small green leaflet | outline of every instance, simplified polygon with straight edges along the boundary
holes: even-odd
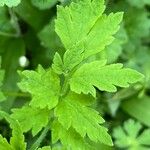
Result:
[[[103,0],[82,0],[84,1],[80,1],[77,3],[71,3],[70,7],[66,6],[65,8],[61,6],[58,6],[57,13],[57,18],[55,22],[56,22],[55,29],[57,33],[65,47],[67,51],[66,52],[63,59],[65,68],[70,70],[75,66],[88,57],[97,53],[104,49],[106,45],[109,45],[113,40],[114,39],[113,34],[114,34],[118,31],[119,27],[119,23],[121,22],[123,14],[121,13],[109,14],[108,16],[104,14],[103,13],[105,9],[104,2]]]
[[[71,128],[67,130],[57,121],[54,121],[52,131],[52,141],[54,144],[59,140],[60,140],[64,148],[64,149],[79,150],[93,150],[93,148],[85,141],[86,140],[82,138],[75,130]]]
[[[31,93],[32,97],[32,99],[30,103],[30,105],[34,107],[38,107],[42,109],[43,108],[48,107],[48,109],[52,109],[53,108],[57,105],[59,96],[60,84],[58,76],[50,69],[46,70],[43,69],[42,66],[39,65],[37,71],[31,71],[27,70],[19,73],[22,78],[21,82],[19,83],[18,84],[18,85],[22,91]]]
[[[7,142],[7,140],[0,135],[0,149],[3,150],[14,150],[11,145]]]
[[[82,0],[84,1],[80,1],[77,3],[70,3],[72,4],[68,7],[67,5],[65,8],[62,6],[58,6],[57,11],[57,18],[56,23],[55,25],[57,34],[58,34],[62,41],[66,49],[69,49],[78,43],[79,43],[79,40],[82,40],[86,35],[95,23],[99,17],[100,16],[101,16],[105,8],[103,0],[94,0],[91,4],[91,0]],[[86,17],[85,15],[86,13]]]
[[[0,111],[0,117],[5,118],[10,124],[10,126],[12,130],[12,137],[10,139],[10,145],[7,141],[7,140],[0,135],[0,150],[26,150],[26,145],[24,141],[24,138],[21,127],[20,128],[19,122],[11,118],[7,113]]]
[[[100,61],[96,61],[89,63],[87,63],[82,66],[75,72],[70,80],[70,84],[71,90],[75,92],[80,94],[82,92],[86,94],[90,93],[91,94],[95,97],[96,95],[96,91],[94,87],[94,86],[98,88],[99,90],[103,91],[114,92],[117,90],[115,86],[124,87],[128,87],[129,85],[129,83],[134,83],[140,80],[143,76],[142,74],[134,70],[127,68],[121,68],[124,66],[121,64],[116,64],[106,65],[106,61],[104,60]]]
[[[63,62],[60,55],[56,52],[54,56],[52,67],[55,73],[56,72],[58,74],[62,74],[63,72]]]
[[[63,99],[58,105],[55,109],[55,116],[58,117],[58,121],[61,123],[64,128],[68,130],[71,126],[72,127],[83,137],[87,136],[85,135],[87,134],[90,139],[95,142],[99,142],[98,141],[108,145],[112,145],[111,137],[109,135],[106,128],[100,125],[104,123],[104,119],[100,116],[98,112],[93,109],[86,106],[77,101],[76,102],[76,97],[74,100],[73,96],[68,95],[68,96]]]
[[[123,127],[118,127],[114,129],[113,135],[115,139],[115,144],[120,148],[127,148],[129,150],[148,150],[150,149],[146,146],[150,146],[150,129],[145,129],[142,133],[138,133],[141,131],[142,127],[142,125],[138,122],[133,121],[135,120],[129,120],[124,123]]]
[[[0,2],[0,6],[8,5],[6,6],[10,7],[13,7],[18,5],[21,1],[22,0],[1,0]]]
[[[30,130],[31,128],[32,130],[32,135],[34,136],[41,131],[43,127],[45,127],[48,123],[48,122],[50,115],[50,111],[48,109],[44,109],[34,108],[27,106],[25,106],[20,109],[14,109],[11,111],[14,113],[10,116],[12,117],[17,120],[18,120],[22,128],[23,132],[26,132]]]

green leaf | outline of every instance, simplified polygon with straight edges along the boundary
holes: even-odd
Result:
[[[64,128],[68,130],[71,126],[72,127],[83,137],[87,136],[85,135],[87,134],[89,138],[93,141],[97,142],[99,141],[108,145],[112,145],[112,142],[110,137],[108,133],[106,128],[100,125],[100,124],[104,123],[104,119],[100,116],[98,112],[93,109],[88,107],[84,105],[78,101],[72,96],[69,95],[61,101],[55,109],[55,116],[58,117],[58,121],[61,123]]]
[[[26,150],[26,143],[24,141],[24,136],[22,132],[22,130],[20,126],[19,122],[13,119],[6,113],[2,111],[0,111],[0,117],[5,118],[9,123],[12,130],[12,137],[10,139],[10,145],[5,138],[2,138],[1,134],[0,137],[0,149],[4,150],[8,149],[9,150]]]
[[[104,2],[103,0],[84,0],[77,3],[71,3],[70,7],[66,6],[65,8],[61,6],[58,7],[57,14],[57,18],[56,22],[55,29],[61,40],[67,50],[65,55],[64,56],[64,62],[65,68],[70,70],[71,69],[78,64],[84,59],[99,52],[105,48],[105,46],[110,44],[113,40],[114,39],[112,35],[116,33],[119,28],[119,23],[121,22],[123,14],[122,13],[118,13],[114,14],[112,13],[108,16],[104,14],[103,13],[105,9]],[[68,64],[72,65],[71,68]]]
[[[42,10],[44,9],[48,9],[52,7],[56,4],[58,0],[31,0],[32,4],[38,8]]]
[[[12,146],[7,142],[7,140],[0,135],[0,149],[3,150],[13,150]]]
[[[0,7],[0,19],[1,17],[0,22],[0,35],[7,35],[4,33],[9,33],[7,34],[11,33],[12,33],[12,34],[16,32],[12,25],[10,17],[8,14],[8,10],[7,7]],[[2,38],[1,41],[2,43]]]
[[[150,144],[150,129],[145,129],[142,133],[137,139],[139,142],[141,144],[149,146]]]
[[[52,131],[52,142],[55,143],[59,140],[60,140],[63,145],[63,147],[67,148],[65,149],[78,150],[93,150],[93,149],[85,140],[85,139],[80,136],[75,130],[71,128],[67,130],[57,121],[56,120],[53,124]]]
[[[14,123],[12,123],[12,127],[11,128],[13,129],[12,134],[12,136],[10,140],[10,143],[15,150],[26,150],[26,143],[24,142],[25,140],[22,130],[22,129],[19,123],[17,122],[19,121],[14,121]]]
[[[46,23],[46,27],[45,25],[42,30],[38,33],[38,37],[40,41],[40,44],[47,49],[48,49],[48,57],[51,59],[53,59],[55,52],[56,54],[56,49],[61,55],[63,51],[64,53],[64,48],[59,38],[54,29],[55,29],[55,24],[54,19],[53,17],[47,25]]]
[[[54,57],[52,67],[54,71],[58,74],[62,74],[63,72],[63,63],[60,55],[56,52]]]
[[[9,38],[9,39],[5,41],[3,47],[1,48],[5,51],[2,54],[2,67],[5,71],[5,76],[3,84],[3,90],[6,94],[7,96],[7,100],[2,103],[3,110],[7,111],[9,112],[12,106],[17,95],[14,94],[14,93],[18,94],[16,93],[20,90],[19,89],[17,85],[17,84],[19,77],[17,73],[17,70],[20,69],[19,59],[20,57],[25,55],[25,44],[23,39],[21,38]]]
[[[115,139],[115,143],[117,147],[122,148],[126,148],[130,150],[148,150],[148,147],[145,146],[150,146],[150,129],[145,130],[141,133],[139,133],[142,128],[142,125],[138,122],[133,121],[135,120],[129,120],[124,123],[123,127],[118,127],[114,129],[113,135]]]
[[[114,146],[105,145],[105,144],[97,142],[99,143],[96,143],[91,141],[88,141],[88,145],[89,143],[92,148],[91,150],[114,150]]]
[[[0,2],[0,6],[8,5],[6,6],[10,7],[13,7],[18,5],[21,1],[22,0],[1,0]]]
[[[95,1],[95,0],[91,3],[91,0],[84,0],[77,3],[70,3],[72,4],[68,7],[67,5],[65,8],[62,6],[58,6],[57,13],[57,18],[55,28],[56,26],[56,31],[63,43],[66,48],[66,49],[70,49],[74,45],[79,42],[79,40],[83,39],[85,37],[86,33],[88,33],[91,28],[95,23],[99,17],[103,12],[105,7],[104,6],[104,1],[102,0],[101,1],[99,0]],[[85,16],[86,13],[86,18]],[[82,11],[82,15],[81,13]]]
[[[14,119],[18,120],[22,128],[23,132],[26,132],[30,130],[31,128],[32,130],[32,132],[33,136],[34,136],[41,131],[43,127],[45,127],[48,123],[50,115],[50,111],[46,109],[33,108],[28,106],[25,106],[20,109],[12,109],[13,114],[11,115]]]
[[[60,84],[58,76],[50,69],[46,70],[43,69],[42,66],[38,66],[38,67],[37,71],[32,71],[26,70],[22,72],[19,73],[22,78],[21,82],[19,83],[18,84],[18,85],[22,91],[31,93],[32,97],[32,99],[30,103],[30,105],[34,107],[38,107],[42,109],[43,108],[48,107],[48,109],[52,109],[53,108],[57,105],[59,96]]]
[[[128,68],[121,68],[124,66],[121,64],[117,64],[105,65],[106,63],[106,61],[93,61],[95,62],[87,63],[82,66],[75,72],[70,80],[70,84],[71,90],[75,92],[80,94],[82,92],[86,94],[89,93],[93,95],[95,98],[96,94],[96,91],[94,87],[94,86],[98,88],[99,90],[104,91],[113,92],[117,91],[116,86],[123,87],[128,87],[129,85],[129,83],[134,83],[140,80],[143,76],[143,75],[136,71]]]
[[[31,4],[31,0],[21,0],[20,6],[19,4],[18,6],[14,8],[15,13],[16,12],[20,19],[21,19],[31,26],[34,30],[34,31],[38,31],[39,32],[48,21],[49,19],[50,21],[50,11],[41,11],[39,10]],[[32,35],[31,37],[34,38],[32,37],[33,35],[33,33]],[[30,29],[29,26],[28,29]],[[34,21],[35,20],[37,21]]]
[[[123,110],[133,117],[134,117],[144,124],[150,127],[150,110],[149,112],[150,105],[150,98],[148,96],[144,96],[140,98],[135,97],[131,99],[126,100],[122,102],[122,106]]]

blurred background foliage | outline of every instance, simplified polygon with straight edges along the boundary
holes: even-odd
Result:
[[[16,70],[35,69],[39,63],[46,68],[51,66],[55,52],[64,53],[64,49],[59,39],[54,30],[54,26],[55,22],[57,5],[67,5],[72,1],[70,0],[22,0],[20,4],[16,7],[9,8],[7,7],[0,7],[0,53],[1,59],[0,82],[1,89],[0,96],[0,109],[10,113],[11,108],[21,107],[29,99],[28,95],[20,92],[16,83],[20,80]],[[150,0],[106,0],[107,9],[105,13],[124,11],[124,17],[119,32],[115,35],[115,39],[112,44],[106,47],[99,55],[94,57],[102,58],[103,57],[108,59],[108,63],[122,63],[126,66],[137,70],[145,75],[145,79],[142,81],[125,89],[118,88],[118,92],[114,93],[109,93],[98,91],[97,94],[98,103],[93,106],[102,114],[106,121],[106,124],[110,130],[111,134],[114,128],[115,128],[123,122],[131,118],[142,124],[143,129],[146,129],[150,127],[150,57]],[[9,138],[9,129],[6,133],[7,125],[2,120],[0,123],[0,133]],[[97,147],[105,150],[110,149],[102,145],[97,145]],[[31,140],[30,134],[27,134],[28,139]],[[119,143],[115,145],[119,148]],[[117,138],[115,133],[114,138]],[[71,0],[74,1],[79,1],[77,0]]]

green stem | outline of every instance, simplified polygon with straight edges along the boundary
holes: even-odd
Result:
[[[50,128],[51,121],[49,121],[49,122],[42,132],[41,134],[35,142],[34,144],[33,142],[33,144],[29,150],[36,150],[38,148],[45,137]]]
[[[17,37],[19,36],[15,33],[16,34],[4,32],[0,31],[0,35],[10,37]]]
[[[61,85],[60,95],[59,99],[61,99],[61,98],[66,96],[68,92],[68,88],[69,84],[68,86],[68,81],[72,75],[74,71],[74,68],[72,72],[71,72],[66,76],[64,76],[64,80],[62,86]],[[42,142],[45,137],[47,133],[50,128],[50,122],[45,128],[39,137],[31,147],[29,150],[35,150],[39,147],[41,142]]]
[[[36,150],[38,148],[45,137],[50,128],[51,121],[49,121],[48,125],[47,125],[39,137],[31,147],[29,150]],[[59,99],[61,99],[61,97],[66,95],[67,94],[68,86],[68,79],[70,78],[67,77],[66,76],[61,89],[60,92],[61,93]]]
[[[66,95],[68,90],[68,84],[69,76],[66,76],[63,84],[60,92],[60,98]]]
[[[111,99],[112,100],[119,100],[117,99],[122,100],[123,100],[136,94],[144,88],[142,87],[138,88],[140,89],[135,89],[132,87],[128,88],[130,89],[123,89],[115,94]]]
[[[26,93],[21,93],[13,92],[9,92],[3,91],[3,92],[6,96],[10,96],[14,97],[18,96],[19,97],[30,97],[30,95]]]
[[[14,28],[16,31],[16,37],[20,37],[21,35],[21,31],[18,21],[18,19],[15,13],[12,8],[9,8],[9,12],[11,19],[11,23]]]
[[[80,66],[85,62],[83,61],[81,62],[74,67],[66,76],[63,77],[65,78],[60,92],[61,94],[60,93],[61,97],[62,97],[66,96],[68,92],[69,87],[68,89],[69,85],[69,81],[72,76],[79,66]]]

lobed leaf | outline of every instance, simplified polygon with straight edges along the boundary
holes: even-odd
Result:
[[[22,91],[31,93],[32,97],[32,99],[30,103],[30,105],[37,108],[38,107],[42,109],[43,108],[48,107],[48,109],[52,109],[53,108],[57,105],[59,96],[60,84],[59,78],[58,77],[51,69],[47,70],[45,70],[40,66],[39,66],[37,71],[31,71],[27,70],[22,72],[20,72],[20,77],[21,75],[22,79],[20,83],[18,83],[18,85]]]
[[[7,142],[7,140],[0,135],[0,149],[3,150],[7,150],[5,149],[9,150],[13,150],[12,146]]]
[[[52,142],[55,143],[59,140],[60,140],[63,145],[63,147],[67,148],[65,149],[78,150],[93,150],[93,149],[85,140],[85,139],[80,136],[75,130],[71,128],[67,130],[57,121],[56,120],[53,124],[52,131]]]
[[[113,40],[113,34],[114,34],[118,31],[119,27],[119,23],[121,22],[123,14],[122,13],[110,14],[108,16],[104,14],[103,13],[105,9],[104,2],[103,0],[82,0],[84,1],[80,1],[77,3],[71,3],[70,7],[66,6],[65,8],[61,6],[58,7],[55,29],[66,49],[67,50],[65,54],[63,59],[64,63],[64,67],[66,70],[70,70],[78,64],[83,60],[99,52],[105,48],[105,46],[110,44]]]
[[[116,141],[115,142],[116,146],[120,148],[126,148],[130,150],[135,150],[133,149],[140,150],[146,150],[150,149],[146,146],[150,146],[150,129],[144,130],[141,134],[140,131],[142,129],[142,125],[138,122],[134,122],[136,121],[129,119],[131,120],[126,121],[123,126],[124,127],[120,127],[120,126],[114,129],[113,135]]]
[[[124,66],[121,64],[117,64],[105,65],[106,63],[106,61],[93,61],[95,62],[87,63],[82,66],[76,71],[75,72],[70,80],[70,84],[71,90],[75,92],[80,94],[82,92],[86,94],[90,93],[91,94],[95,97],[96,95],[96,91],[94,87],[94,86],[98,88],[99,90],[104,91],[113,92],[117,91],[116,86],[123,87],[128,87],[129,85],[129,83],[134,83],[140,80],[143,76],[143,75],[136,71],[128,68],[121,68]]]
[[[0,117],[5,118],[9,123],[12,130],[12,138],[11,136],[10,141],[8,144],[7,140],[0,135],[0,149],[3,150],[7,150],[5,149],[12,150],[25,150],[26,148],[26,143],[24,141],[24,136],[22,132],[22,130],[20,126],[19,122],[13,119],[6,113],[2,111],[0,111]]]
[[[12,109],[13,114],[11,115],[14,119],[18,120],[21,126],[23,131],[26,132],[30,130],[31,128],[32,130],[32,132],[33,136],[34,136],[41,131],[43,127],[45,127],[48,123],[50,115],[50,111],[48,109],[44,109],[34,108],[27,106],[25,106],[20,109]]]
[[[58,121],[61,123],[64,128],[68,130],[71,126],[72,127],[83,137],[87,136],[85,135],[87,134],[89,138],[93,141],[97,142],[99,141],[108,145],[112,145],[112,142],[110,137],[108,133],[106,128],[100,125],[100,124],[104,123],[104,119],[99,115],[97,111],[82,104],[74,99],[73,96],[68,95],[68,96],[61,101],[55,109],[55,116],[58,117]]]

